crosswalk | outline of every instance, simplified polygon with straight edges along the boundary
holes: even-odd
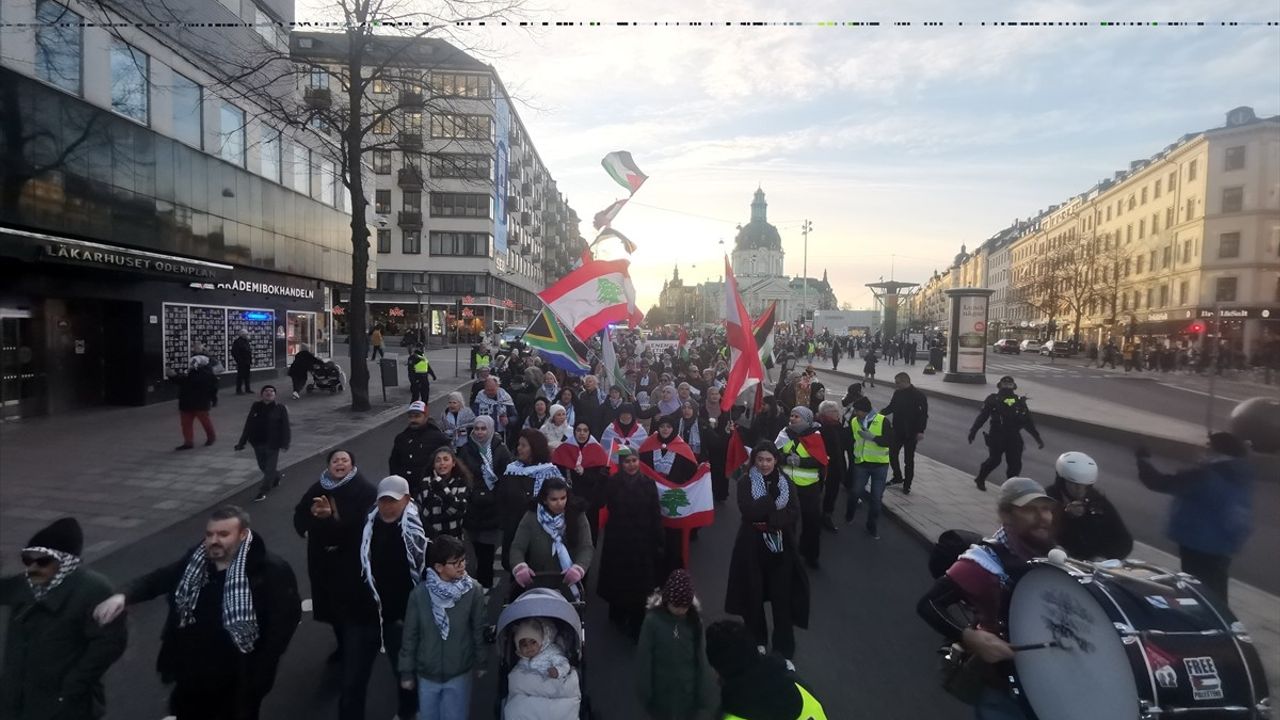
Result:
[[[987,364],[987,374],[1010,375],[1016,377],[1064,378],[1069,377],[1092,378],[1117,377],[1117,370],[1084,367],[1075,361],[1059,360],[1051,364],[1047,358],[1028,360],[996,359],[989,357]],[[1125,374],[1119,370],[1120,375]]]

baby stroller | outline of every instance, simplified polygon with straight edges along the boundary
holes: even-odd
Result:
[[[334,360],[329,360],[322,363],[316,363],[311,369],[311,375],[312,381],[306,387],[306,391],[309,393],[317,389],[328,390],[332,393],[343,391],[346,380],[345,376],[340,366]]]
[[[578,719],[588,720],[592,717],[589,700],[585,691],[585,671],[584,652],[585,634],[582,619],[586,604],[579,602],[570,603],[559,590],[535,587],[524,592],[501,611],[496,628],[496,645],[499,655],[498,691],[495,703],[495,718],[506,720],[509,716],[506,711],[511,690],[510,677],[520,659],[516,653],[515,632],[521,621],[535,618],[553,625],[557,633],[556,641],[577,676],[578,689]],[[570,720],[572,715],[561,712],[555,704],[563,701],[535,698],[550,716]]]

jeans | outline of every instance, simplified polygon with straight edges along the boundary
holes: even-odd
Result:
[[[1182,571],[1192,575],[1201,581],[1203,587],[1224,604],[1228,603],[1229,569],[1231,561],[1231,556],[1206,553],[1184,546],[1179,546]]]
[[[371,348],[371,352],[370,359],[371,361],[379,357],[385,357],[384,349],[382,345],[373,345]]]
[[[1007,689],[986,687],[982,692],[975,706],[974,720],[1026,720],[1027,716],[1018,702]]]
[[[864,500],[868,501],[869,507],[867,523],[868,529],[875,530],[881,512],[882,504],[882,498],[887,481],[889,465],[881,463],[859,463],[855,465],[854,474],[853,492],[851,492],[845,520],[852,520],[856,513],[859,503]],[[868,480],[870,484],[868,489]]]
[[[198,420],[202,426],[208,442],[214,442],[216,435],[207,409],[200,411],[180,411],[180,423],[184,445],[193,445],[194,435],[194,422]]]
[[[271,448],[265,445],[252,445],[257,464],[263,475],[262,481],[259,490],[260,494],[267,494],[279,481],[279,475],[277,468],[280,450],[276,448]]]
[[[340,690],[338,712],[338,720],[364,720],[369,677],[376,657],[381,646],[380,627],[375,623],[344,623],[334,627],[340,638]]]
[[[418,720],[468,720],[472,679],[471,673],[467,672],[442,683],[418,676],[417,686],[419,705]]]

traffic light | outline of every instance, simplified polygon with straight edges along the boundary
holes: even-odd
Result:
[[[1187,328],[1187,333],[1194,335],[1198,335],[1204,332],[1205,326],[1201,321],[1194,321]]]
[[[455,302],[455,317],[460,318],[462,317],[463,303],[462,299],[457,299]]]

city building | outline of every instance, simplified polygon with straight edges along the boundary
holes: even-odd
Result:
[[[461,329],[471,337],[504,325],[526,325],[542,307],[534,294],[568,272],[582,249],[578,220],[540,157],[494,67],[437,38],[380,37],[368,54],[380,64],[365,99],[370,118],[386,109],[386,121],[374,125],[375,146],[364,160],[371,166],[370,219],[378,268],[376,285],[369,292],[370,319],[393,336],[420,327],[435,339],[460,326],[453,314],[456,302],[463,304]],[[292,56],[301,61],[332,66],[336,75],[347,55],[345,34],[303,32],[291,35]],[[312,73],[309,92],[326,94],[330,81],[323,73]]]
[[[753,316],[758,316],[773,302],[777,302],[776,316],[779,323],[794,323],[800,319],[802,311],[807,311],[810,319],[814,310],[834,310],[838,305],[825,271],[821,279],[788,278],[783,272],[784,252],[779,231],[767,220],[767,204],[763,190],[758,188],[753,198],[749,223],[740,227],[736,236],[732,253],[732,263],[739,290],[747,310]]]
[[[177,391],[165,371],[186,367],[197,343],[223,371],[234,372],[227,348],[242,328],[249,333],[256,370],[274,377],[304,343],[329,353],[329,300],[351,281],[350,215],[333,168],[307,142],[273,127],[269,113],[211,75],[203,58],[249,47],[284,54],[294,10],[291,0],[225,0],[171,5],[188,25],[144,22],[153,17],[141,1],[7,0],[0,4],[0,211],[0,378],[0,413],[7,417],[57,413],[95,405],[138,405],[173,398]],[[199,33],[215,24],[226,26],[215,33]]]

